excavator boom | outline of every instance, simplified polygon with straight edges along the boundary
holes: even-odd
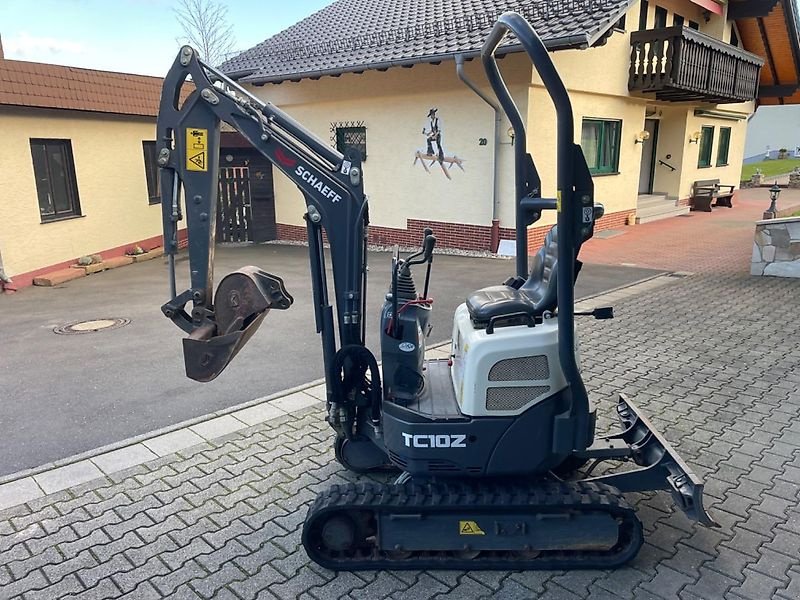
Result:
[[[336,328],[340,345],[363,345],[367,204],[363,189],[359,155],[343,156],[271,103],[267,104],[200,59],[192,48],[184,45],[164,81],[157,126],[158,162],[161,172],[162,212],[165,252],[170,260],[171,300],[162,307],[163,313],[189,335],[183,342],[187,377],[200,381],[214,380],[252,335],[270,309],[286,309],[293,303],[280,278],[250,266],[225,277],[213,297],[213,270],[221,122],[228,123],[275,166],[297,185],[305,200],[317,332],[321,333],[326,367],[330,365],[337,348]],[[179,293],[176,280],[175,261],[184,213],[187,223],[190,275],[188,288]],[[323,229],[329,243],[335,290],[331,301],[325,276],[325,256],[322,249]],[[334,304],[339,323],[334,323]]]

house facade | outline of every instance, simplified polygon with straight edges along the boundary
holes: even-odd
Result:
[[[224,64],[222,69],[263,99],[276,104],[340,150],[355,145],[364,156],[365,188],[370,200],[372,242],[418,245],[423,227],[431,225],[443,246],[493,251],[497,239],[514,237],[513,144],[509,123],[465,85],[457,73],[457,61],[464,64],[462,75],[491,96],[478,57],[481,44],[499,13],[515,9],[530,20],[544,40],[571,95],[575,118],[575,141],[581,144],[595,180],[595,201],[605,204],[606,214],[597,229],[619,228],[642,220],[668,217],[688,211],[693,181],[707,179],[739,184],[747,121],[758,103],[797,103],[796,80],[789,82],[787,73],[798,71],[797,17],[791,1],[640,0],[553,2],[483,0],[479,2],[413,1],[408,5],[386,1],[340,0]],[[555,114],[547,93],[518,44],[512,38],[499,49],[501,69],[527,125],[527,147],[541,175],[543,196],[555,197]],[[276,233],[279,238],[302,239],[305,235],[303,199],[292,183],[277,174],[274,181]],[[536,248],[555,217],[549,214],[531,228],[531,250]]]
[[[155,122],[162,80],[157,78],[4,59],[0,58],[0,129],[4,138],[0,150],[3,217],[0,221],[0,249],[3,271],[17,287],[26,286],[38,275],[73,264],[80,257],[97,253],[106,258],[123,255],[126,249],[137,244],[147,249],[161,245],[160,195],[157,184],[157,166],[155,162]]]

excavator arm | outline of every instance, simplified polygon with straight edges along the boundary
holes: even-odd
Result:
[[[223,278],[214,297],[213,260],[215,237],[221,121],[227,123],[297,185],[305,200],[316,326],[322,338],[325,365],[328,372],[337,350],[336,328],[341,347],[364,344],[364,320],[366,276],[366,230],[368,223],[368,208],[362,181],[360,157],[356,151],[345,157],[272,104],[267,104],[200,59],[191,47],[182,47],[163,84],[157,128],[165,254],[170,264],[171,300],[162,306],[162,312],[189,335],[183,342],[187,377],[200,381],[210,381],[219,374],[253,334],[271,308],[286,309],[293,303],[280,278],[253,267],[246,267]],[[178,292],[174,265],[179,243],[179,225],[186,215],[190,277],[188,289]],[[329,243],[334,293],[331,303],[326,276],[323,229]]]

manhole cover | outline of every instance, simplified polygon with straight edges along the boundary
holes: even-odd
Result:
[[[90,333],[119,328],[124,326],[130,323],[130,319],[124,318],[104,318],[101,319],[78,321],[65,324],[54,328],[54,333],[59,334],[77,334]]]

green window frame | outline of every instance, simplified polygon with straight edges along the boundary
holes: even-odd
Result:
[[[617,174],[619,166],[620,143],[622,126],[622,120],[609,120],[593,118],[582,118],[581,146],[591,174]]]
[[[728,164],[731,133],[731,127],[720,127],[720,137],[718,151],[717,155],[716,166],[727,166]]]
[[[699,147],[698,168],[706,168],[711,166],[712,148],[713,150],[714,126],[703,126],[701,129],[701,136],[699,142]]]

